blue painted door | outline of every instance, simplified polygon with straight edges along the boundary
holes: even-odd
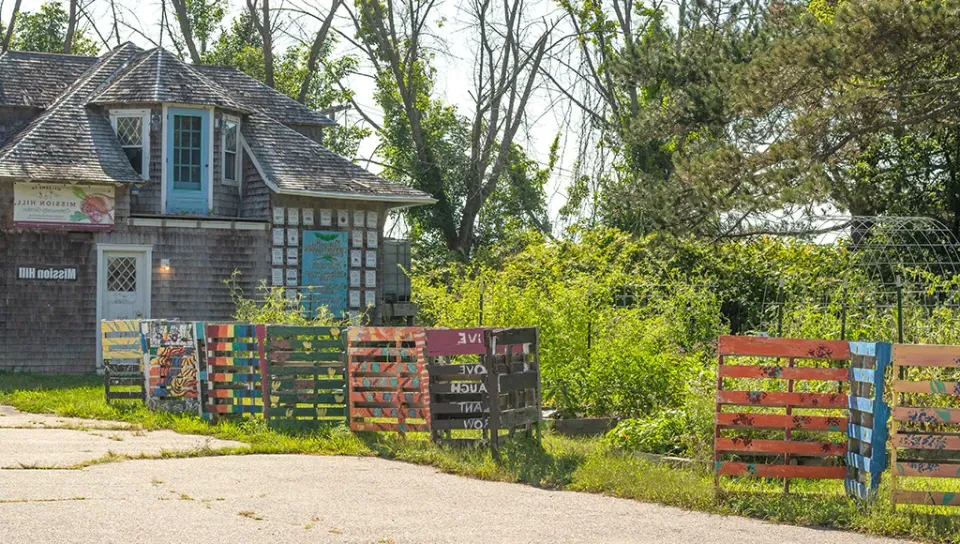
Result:
[[[167,188],[166,213],[208,214],[210,209],[208,198],[211,174],[209,150],[210,116],[209,110],[169,108],[167,118],[168,127],[167,134]]]

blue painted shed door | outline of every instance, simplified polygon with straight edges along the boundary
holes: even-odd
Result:
[[[167,119],[168,124],[167,137],[167,213],[208,213],[210,209],[208,197],[211,170],[209,152],[210,115],[208,110],[169,108]]]

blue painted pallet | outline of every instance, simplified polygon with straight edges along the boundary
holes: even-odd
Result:
[[[851,361],[850,368],[849,421],[847,426],[848,450],[846,455],[847,473],[845,488],[848,495],[860,499],[872,499],[880,483],[881,475],[887,464],[886,444],[887,440],[887,425],[890,415],[889,405],[883,401],[885,371],[891,362],[891,343],[850,342]]]

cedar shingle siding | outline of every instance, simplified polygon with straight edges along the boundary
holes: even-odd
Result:
[[[430,203],[431,198],[419,191],[386,181],[322,147],[322,128],[335,122],[232,68],[187,65],[162,48],[144,51],[128,42],[99,58],[10,52],[0,55],[0,369],[45,372],[88,372],[97,369],[98,295],[98,245],[107,251],[133,251],[141,247],[151,248],[152,260],[149,264],[151,317],[190,320],[229,320],[235,308],[224,280],[239,270],[239,285],[248,297],[256,297],[258,284],[271,280],[271,207],[314,209],[315,230],[353,230],[349,227],[320,227],[320,209],[377,211],[377,301],[382,295],[382,226],[389,208]],[[165,106],[210,108],[213,155],[209,158],[212,198],[210,213],[163,215]],[[17,183],[92,184],[115,190],[115,225],[111,229],[93,232],[14,226],[14,188]],[[149,172],[145,181],[132,169],[111,125],[111,110],[149,110]],[[241,146],[240,186],[222,184],[222,119],[227,114],[240,119]],[[17,279],[17,268],[25,266],[77,268],[77,280],[55,282]],[[370,317],[377,319],[381,308],[375,307]],[[163,260],[169,260],[170,270],[162,270]]]

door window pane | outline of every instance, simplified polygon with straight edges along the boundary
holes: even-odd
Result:
[[[107,272],[107,292],[135,292],[137,283],[137,269],[135,257],[108,257]]]
[[[174,178],[173,185],[175,190],[196,191],[201,191],[202,153],[202,140],[201,136],[202,120],[200,116],[180,115],[174,115],[174,145],[173,156],[174,160],[173,171]]]

